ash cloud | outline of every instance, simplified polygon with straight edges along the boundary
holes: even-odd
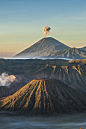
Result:
[[[44,37],[46,37],[46,34],[50,33],[51,28],[47,26],[43,28],[44,33]]]
[[[1,74],[0,77],[0,86],[8,86],[14,81],[16,77],[14,75],[10,75],[10,76],[6,73],[5,72]]]

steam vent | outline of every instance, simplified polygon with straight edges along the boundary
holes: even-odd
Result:
[[[53,79],[34,79],[22,88],[16,92],[16,93],[1,100],[0,110],[9,111],[15,111],[18,113],[16,114],[27,115],[57,115],[61,113],[69,113],[75,111],[80,112],[84,110],[86,110],[86,101],[85,96],[79,93],[64,83],[59,80]]]

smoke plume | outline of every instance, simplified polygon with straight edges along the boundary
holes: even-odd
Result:
[[[49,31],[51,28],[47,26],[43,28],[44,33],[44,37],[46,37],[46,34],[51,33]]]
[[[16,77],[13,75],[8,76],[8,74],[6,73],[2,73],[0,76],[0,86],[8,86],[14,81]]]

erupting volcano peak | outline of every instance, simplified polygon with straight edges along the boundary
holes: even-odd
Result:
[[[47,56],[51,53],[50,52],[57,50],[62,50],[71,48],[66,45],[55,39],[51,37],[46,37],[48,38],[43,38],[28,48],[16,55],[15,57],[31,57],[29,58],[34,57],[49,57]]]

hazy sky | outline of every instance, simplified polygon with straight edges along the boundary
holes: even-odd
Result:
[[[0,56],[12,56],[18,53],[26,48],[30,46],[42,38],[43,38],[43,27],[48,26],[52,27],[51,28],[51,33],[46,36],[52,37],[58,40],[71,47],[82,47],[86,45],[86,0],[0,0]]]

